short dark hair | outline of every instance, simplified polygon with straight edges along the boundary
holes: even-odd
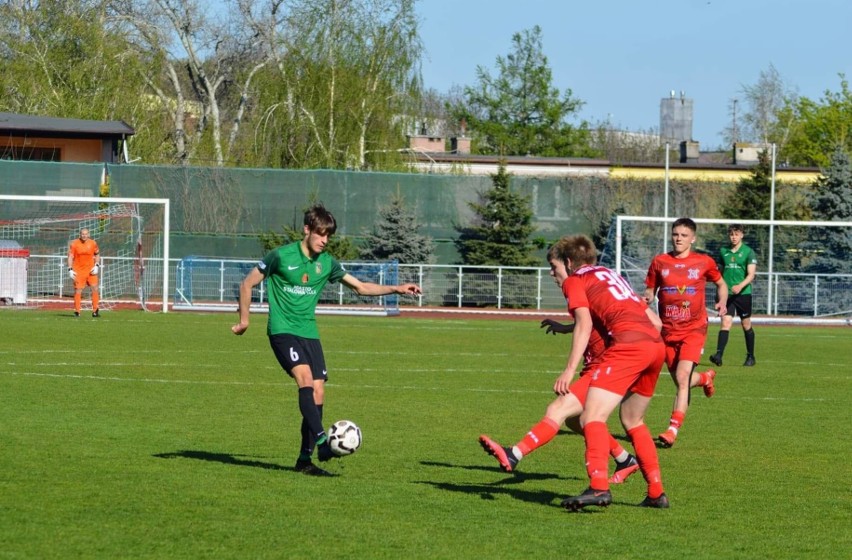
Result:
[[[313,205],[305,211],[304,218],[304,225],[308,227],[309,231],[318,233],[322,235],[326,234],[330,236],[336,232],[336,221],[332,213],[325,208],[323,204],[319,203]]]
[[[674,221],[672,225],[672,230],[677,227],[686,227],[694,233],[697,231],[697,225],[692,219],[683,217],[685,218],[680,218]]]
[[[736,231],[737,232],[744,233],[744,227],[740,224],[734,223],[736,224],[730,224],[728,228],[728,232],[729,234]]]

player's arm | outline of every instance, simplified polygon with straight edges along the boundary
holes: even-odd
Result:
[[[233,334],[241,335],[248,329],[249,325],[250,307],[252,296],[253,288],[259,284],[264,280],[264,276],[260,269],[255,266],[246,276],[240,284],[239,293],[238,311],[239,315],[239,322],[231,327]]]
[[[724,279],[720,277],[715,283],[717,288],[717,294],[715,308],[721,317],[725,314],[727,306],[728,290],[727,285]]]
[[[645,278],[645,284],[646,288],[643,293],[642,297],[646,304],[650,305],[653,301],[657,290],[656,257],[650,265]]]
[[[546,334],[565,334],[572,333],[575,327],[575,323],[561,323],[551,319],[545,319],[541,321],[540,328],[546,328]]]
[[[74,257],[74,253],[73,242],[69,247],[68,255],[67,258],[67,262],[68,272],[71,279],[76,279],[76,274],[73,268]]]
[[[579,307],[572,310],[574,315],[574,328],[571,349],[568,357],[568,361],[565,368],[556,380],[554,387],[554,392],[561,395],[567,394],[572,380],[579,366],[583,361],[583,357],[589,342],[592,330],[592,318],[589,308],[585,307]]]
[[[421,289],[417,284],[409,283],[398,285],[383,285],[370,282],[364,282],[347,272],[341,280],[342,283],[360,295],[365,296],[377,296],[395,294],[406,295],[417,295],[422,293]]]
[[[89,273],[92,275],[98,275],[100,271],[100,265],[101,261],[99,251],[97,248],[93,256],[93,266]]]
[[[756,269],[757,267],[755,263],[749,263],[746,267],[746,276],[740,284],[740,292],[753,282],[756,275]]]
[[[658,314],[653,311],[650,307],[646,307],[646,314],[658,332],[660,332],[662,328],[662,322]]]

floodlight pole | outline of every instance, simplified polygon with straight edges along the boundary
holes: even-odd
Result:
[[[769,250],[767,270],[768,274],[767,305],[768,314],[773,316],[773,284],[774,240],[775,202],[776,168],[776,144],[773,143],[771,147],[771,187],[770,210],[769,243]]]
[[[669,172],[670,150],[670,143],[666,141],[665,148],[665,154],[664,193],[664,217],[666,221],[664,222],[663,249],[663,253],[667,253],[667,243],[669,235],[668,227],[669,207]]]

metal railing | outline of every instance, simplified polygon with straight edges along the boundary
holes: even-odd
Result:
[[[415,297],[399,297],[398,307],[481,308],[504,310],[531,310],[564,311],[566,301],[545,267],[517,267],[414,264],[399,264],[397,280],[388,279],[389,283],[415,282],[423,288],[423,293]],[[832,317],[852,314],[852,274],[772,273],[774,315],[801,317]],[[239,282],[256,265],[257,260],[198,258],[210,264],[210,273],[192,275],[191,284],[180,259],[170,259],[168,272],[173,280],[173,292],[168,299],[174,304],[221,304],[236,307]],[[46,287],[57,296],[70,296],[71,290],[66,274],[64,256],[29,256],[29,270],[51,269],[51,279],[46,283],[41,279],[37,287],[33,281],[28,281],[28,290],[37,290],[43,298]],[[344,306],[378,300],[374,298],[365,300],[339,284],[327,285],[320,298],[320,304]],[[771,275],[759,272],[753,285],[754,315],[767,315],[766,296]],[[642,292],[646,270],[624,269],[623,274],[638,293]],[[152,280],[148,272],[154,272],[154,267],[146,273],[146,298],[150,301],[162,301],[162,294],[158,282]],[[267,299],[262,283],[258,288],[254,301],[263,304]],[[106,265],[104,275],[109,274],[117,259],[104,258]],[[707,307],[712,307],[715,290],[712,286],[708,288]],[[352,270],[364,263],[343,263]],[[120,296],[132,299],[138,295],[130,292]],[[0,285],[4,268],[0,266]]]

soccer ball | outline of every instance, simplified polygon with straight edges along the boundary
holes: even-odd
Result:
[[[341,420],[333,424],[329,431],[329,445],[334,454],[338,456],[344,456],[354,453],[360,446],[362,442],[362,437],[360,428],[353,422],[348,420]]]

